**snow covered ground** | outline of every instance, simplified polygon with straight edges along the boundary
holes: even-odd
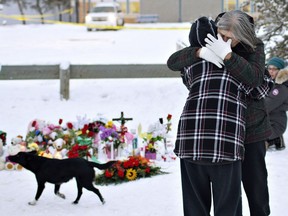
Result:
[[[62,102],[59,98],[59,80],[50,80],[0,81],[0,130],[6,131],[8,135],[8,142],[17,135],[25,136],[28,124],[31,120],[37,118],[56,123],[60,117],[65,121],[76,121],[76,116],[86,116],[92,119],[101,114],[109,119],[119,117],[122,110],[127,117],[132,117],[133,121],[127,123],[128,128],[136,128],[140,122],[144,130],[161,117],[166,117],[168,113],[172,114],[172,135],[175,136],[178,119],[185,101],[187,92],[180,78],[124,79],[71,80],[70,87],[70,100]],[[189,23],[182,24],[155,24],[151,27],[187,27],[187,30],[147,30],[125,29],[118,31],[109,31],[87,32],[84,27],[55,25],[0,26],[0,64],[4,65],[37,64],[53,64],[68,60],[71,64],[146,63],[165,63],[170,54],[176,50],[176,41],[180,39],[186,42],[188,38]],[[36,206],[30,206],[26,203],[34,199],[36,191],[36,181],[33,174],[28,171],[0,171],[0,214],[4,216],[13,215],[17,216],[56,215],[102,215],[175,216],[182,215],[182,203],[179,164],[179,160],[172,162],[158,162],[156,163],[171,174],[153,177],[119,185],[98,186],[106,201],[105,205],[101,204],[97,196],[85,189],[78,205],[71,205],[76,196],[76,184],[73,180],[62,186],[62,191],[66,196],[65,200],[55,196],[53,192],[53,186],[48,184]],[[288,212],[287,184],[288,176],[286,165],[288,161],[288,150],[281,151],[269,150],[266,157],[269,176],[270,203],[273,216],[282,216]],[[248,216],[249,212],[246,198],[243,192],[243,215]],[[285,132],[285,140],[288,144],[288,132]],[[151,25],[141,25],[146,27]]]

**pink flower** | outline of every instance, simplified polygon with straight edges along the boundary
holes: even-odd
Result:
[[[48,135],[53,131],[48,127],[43,128],[43,132],[42,130],[43,135]]]

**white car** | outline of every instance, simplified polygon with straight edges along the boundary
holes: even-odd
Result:
[[[119,4],[114,2],[104,3],[106,2],[100,2],[102,3],[97,3],[97,5],[91,9],[89,13],[86,15],[85,19],[85,23],[87,27],[87,31],[91,31],[93,29],[118,29],[114,27],[123,26],[124,26],[124,15],[121,10]]]

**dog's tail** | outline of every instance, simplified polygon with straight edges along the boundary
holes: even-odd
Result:
[[[97,163],[93,162],[90,162],[88,163],[94,167],[99,168],[97,169],[103,170],[107,169],[113,165],[113,164],[117,162],[118,161],[109,161],[109,162],[102,164]]]

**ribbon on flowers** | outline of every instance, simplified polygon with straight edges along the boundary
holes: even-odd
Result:
[[[92,145],[92,138],[88,138],[86,137],[84,138],[80,136],[78,136],[76,140],[76,141],[80,146],[85,145]]]

